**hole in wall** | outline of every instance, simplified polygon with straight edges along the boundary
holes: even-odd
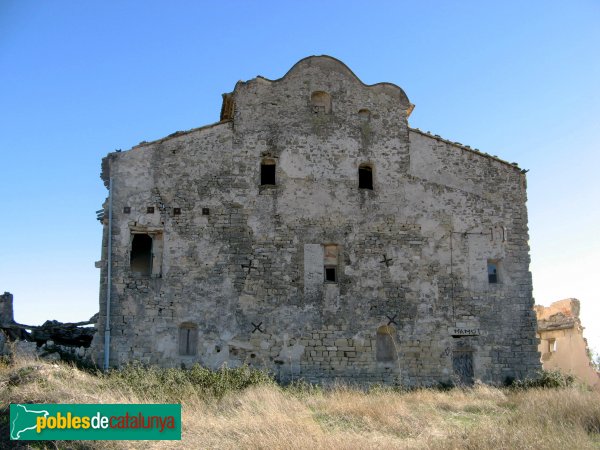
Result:
[[[336,282],[337,280],[336,268],[334,267],[325,267],[325,281],[328,282]]]
[[[328,114],[331,112],[331,95],[323,91],[316,91],[311,94],[311,102],[312,112],[317,115]]]
[[[365,108],[364,109],[360,109],[358,112],[359,119],[363,122],[367,122],[370,121],[371,115],[371,111]]]
[[[263,160],[261,163],[261,185],[276,185],[276,166],[274,160]]]
[[[144,275],[150,275],[152,272],[152,244],[153,242],[152,237],[147,234],[134,234],[132,242],[130,258],[130,267],[132,272]]]
[[[364,189],[373,190],[373,170],[371,165],[367,164],[361,164],[358,169],[359,183],[359,189]]]

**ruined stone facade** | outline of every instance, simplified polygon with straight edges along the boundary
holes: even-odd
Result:
[[[571,298],[553,302],[550,306],[546,307],[539,305],[535,305],[538,324],[539,349],[543,368],[547,370],[559,370],[564,373],[575,376],[578,380],[600,391],[600,375],[592,365],[588,348],[587,341],[583,335],[584,328],[579,317],[580,309],[580,303],[578,299]]]
[[[110,365],[118,366],[134,360],[166,366],[200,364],[211,367],[246,364],[271,370],[281,379],[332,380],[396,383],[412,386],[478,379],[491,384],[531,375],[540,367],[529,268],[525,175],[515,165],[409,127],[407,119],[413,107],[402,89],[390,82],[366,86],[343,63],[329,56],[301,59],[283,78],[273,81],[261,77],[237,83],[233,92],[224,95],[220,122],[139,145],[126,152],[110,153],[103,161],[102,177],[107,187],[112,178],[112,261],[110,326]],[[108,217],[108,201],[105,205],[98,334],[93,344],[99,361],[103,360],[106,312]]]
[[[0,297],[0,355],[12,355],[32,357],[40,357],[45,359],[58,360],[63,359],[69,361],[78,360],[88,362],[92,357],[89,348],[95,332],[95,328],[88,325],[95,325],[98,320],[97,314],[87,321],[72,323],[64,323],[53,320],[47,320],[40,326],[35,326],[18,323],[14,320],[13,311],[13,295],[9,292],[4,292]]]

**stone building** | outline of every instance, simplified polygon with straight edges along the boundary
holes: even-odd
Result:
[[[600,375],[594,368],[591,363],[587,342],[583,335],[583,327],[580,320],[580,303],[578,299],[571,298],[555,302],[547,307],[535,305],[538,324],[539,350],[543,368],[547,370],[558,370],[576,377],[581,381],[600,391]]]
[[[220,122],[137,145],[129,151],[110,153],[102,162],[102,177],[112,199],[104,205],[99,332],[94,344],[100,363],[107,347],[112,367],[135,360],[166,366],[201,364],[212,368],[245,364],[272,370],[282,380],[302,378],[312,381],[340,380],[425,385],[455,381],[500,383],[533,374],[540,367],[529,268],[525,174],[516,165],[408,126],[408,118],[413,108],[402,88],[388,82],[365,86],[347,66],[330,56],[312,56],[299,61],[279,80],[259,78],[237,83],[232,93],[224,94]]]

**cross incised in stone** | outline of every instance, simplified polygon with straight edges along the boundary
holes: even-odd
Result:
[[[253,264],[253,260],[251,260],[249,264],[243,264],[240,266],[244,269],[246,269],[246,273],[248,274],[253,270],[257,270],[258,272],[258,267],[254,266]]]
[[[387,256],[385,253],[383,256],[383,260],[379,262],[381,263],[385,263],[386,267],[389,267],[393,261],[393,259],[391,258],[387,258]]]

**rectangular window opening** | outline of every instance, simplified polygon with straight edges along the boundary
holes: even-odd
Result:
[[[153,240],[151,236],[147,234],[134,234],[131,245],[130,262],[130,267],[132,272],[147,276],[152,274],[153,258],[152,254],[153,246]]]
[[[337,278],[336,267],[331,267],[325,266],[324,270],[325,276],[325,282],[337,283]]]
[[[488,280],[489,284],[496,284],[499,282],[498,269],[498,262],[493,260],[488,260],[487,264]]]
[[[358,168],[359,182],[359,189],[366,189],[373,190],[373,179],[372,168],[368,166],[362,166]]]
[[[133,227],[131,230],[131,236],[129,258],[129,266],[132,276],[137,277],[150,277],[157,278],[161,277],[162,265],[163,239],[163,230],[152,227]]]
[[[261,185],[276,185],[275,174],[275,169],[276,167],[274,163],[261,163]]]
[[[327,283],[338,283],[337,270],[339,262],[338,258],[339,248],[337,244],[323,244],[323,255],[324,277],[324,281]]]

